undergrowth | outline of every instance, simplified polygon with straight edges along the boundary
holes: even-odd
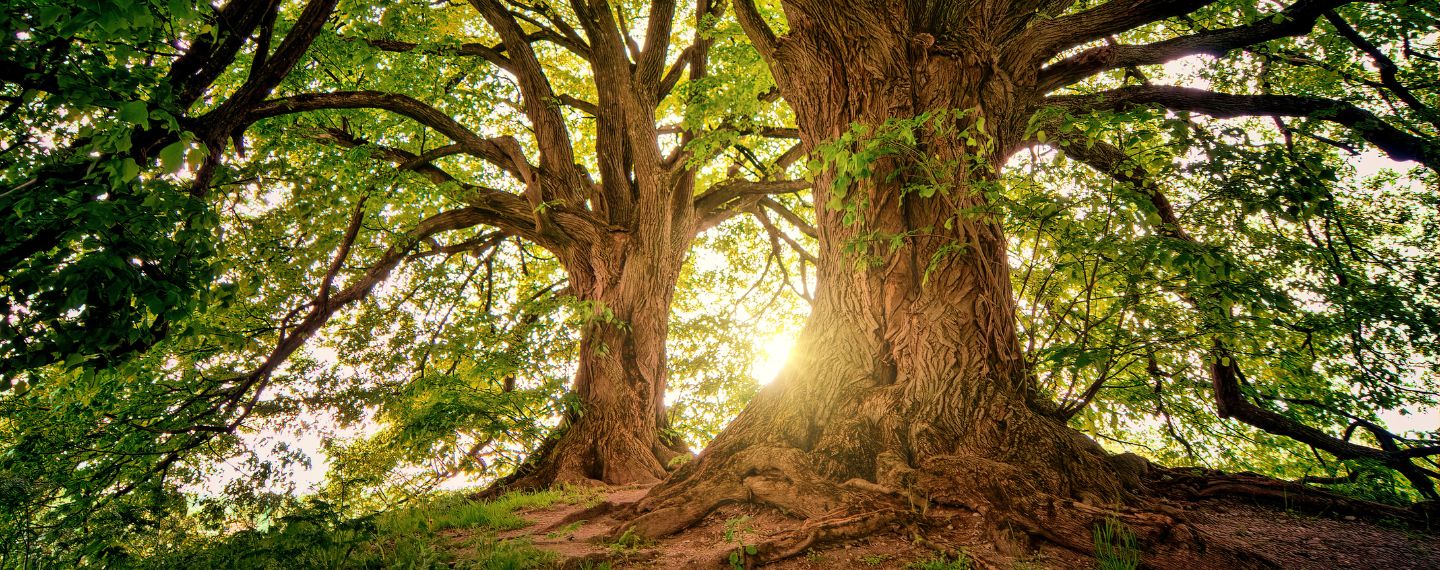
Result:
[[[1100,570],[1135,570],[1140,567],[1141,558],[1135,534],[1121,522],[1113,518],[1106,518],[1095,526],[1093,534],[1096,558]]]
[[[287,514],[266,528],[247,529],[140,561],[135,567],[159,570],[201,568],[245,570],[277,569],[434,569],[519,570],[542,567],[554,561],[554,554],[536,549],[525,539],[502,540],[496,537],[497,532],[525,527],[529,523],[516,512],[521,509],[546,507],[555,504],[593,501],[593,492],[577,489],[562,489],[508,494],[490,501],[472,501],[459,493],[441,495],[424,504],[349,519],[341,516],[330,505],[317,502]]]
[[[953,559],[946,555],[942,554],[928,559],[915,561],[910,563],[904,567],[908,570],[972,570],[972,564],[968,555],[963,552],[959,552]]]

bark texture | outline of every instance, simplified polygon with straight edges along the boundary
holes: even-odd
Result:
[[[1015,36],[1034,20],[1037,7],[1018,3],[786,1],[789,35],[774,40],[747,2],[739,2],[740,17],[770,63],[785,99],[793,106],[806,150],[846,132],[853,123],[872,125],[933,111],[967,110],[959,125],[969,129],[977,143],[921,128],[915,153],[950,169],[917,181],[916,155],[897,154],[884,159],[846,195],[847,209],[826,205],[833,170],[815,183],[820,259],[815,307],[784,371],[699,457],[650,493],[627,528],[655,536],[679,531],[727,502],[753,501],[808,519],[793,536],[760,547],[752,561],[763,562],[797,554],[813,543],[869,533],[888,521],[905,522],[948,509],[980,514],[998,542],[1016,543],[1039,538],[1083,552],[1092,552],[1092,527],[1108,516],[1127,522],[1147,545],[1147,563],[1160,567],[1187,565],[1197,558],[1242,568],[1245,561],[1225,551],[1201,552],[1201,544],[1184,533],[1185,526],[1169,515],[1138,510],[1145,460],[1132,456],[1108,457],[1095,443],[1051,416],[1053,405],[1037,398],[1018,343],[1004,232],[985,196],[1006,156],[1021,144],[1036,98],[1034,69],[1028,75],[1006,65],[1007,50],[1040,50],[1033,44],[1015,45]],[[942,182],[942,191],[930,199],[906,190],[906,184]]]
[[[585,325],[580,342],[577,371],[571,389],[580,405],[535,459],[507,482],[506,488],[538,488],[563,483],[602,483],[615,485],[656,482],[667,475],[666,464],[684,448],[675,442],[662,441],[661,432],[666,426],[664,399],[666,380],[665,344],[669,307],[687,243],[657,251],[618,237],[610,248],[565,260],[576,296],[602,312]]]
[[[656,111],[683,74],[694,80],[705,77],[709,41],[699,34],[679,59],[666,67],[677,4],[661,0],[650,5],[644,45],[635,45],[623,16],[606,3],[573,3],[572,10],[584,38],[556,15],[547,13],[562,46],[588,62],[597,95],[593,102],[556,92],[538,60],[513,5],[493,0],[471,1],[503,40],[504,54],[498,61],[515,76],[540,149],[540,163],[531,165],[513,139],[471,142],[480,154],[496,155],[501,166],[521,180],[534,223],[518,223],[510,230],[553,251],[568,272],[571,292],[594,313],[582,332],[576,376],[571,389],[579,405],[517,472],[490,489],[540,488],[562,483],[600,483],[619,485],[655,482],[667,475],[665,465],[685,447],[679,441],[664,441],[666,376],[665,345],[670,302],[688,248],[697,233],[748,207],[767,193],[796,190],[790,182],[729,179],[698,193],[692,156],[683,148],[695,134],[683,131],[678,149],[662,151]],[[571,137],[556,102],[594,115],[596,176],[577,163]],[[722,6],[699,0],[693,13],[697,21],[719,15]]]

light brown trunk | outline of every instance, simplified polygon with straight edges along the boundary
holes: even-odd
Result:
[[[649,247],[618,238],[609,247],[588,249],[563,257],[577,298],[593,312],[581,329],[577,371],[570,390],[576,403],[559,429],[515,475],[501,482],[506,489],[534,489],[565,483],[598,483],[620,485],[656,482],[667,475],[666,465],[682,445],[661,436],[666,422],[663,397],[666,389],[665,343],[669,308],[685,251],[675,248]]]

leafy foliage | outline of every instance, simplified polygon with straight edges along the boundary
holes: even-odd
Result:
[[[489,502],[473,502],[454,494],[436,497],[416,506],[349,519],[330,505],[315,501],[269,523],[266,528],[243,530],[213,542],[196,541],[185,548],[163,548],[155,556],[135,561],[138,568],[294,568],[506,568],[519,569],[545,567],[554,555],[535,549],[522,540],[501,540],[494,537],[495,532],[525,527],[526,522],[514,512],[522,508],[540,508],[560,502],[586,501],[587,494],[574,490],[558,490],[539,493],[506,495]],[[459,530],[464,538],[441,540],[442,533],[452,535]]]
[[[456,4],[345,2],[323,14],[293,65],[256,84],[317,3],[228,3],[271,16],[237,31],[216,7],[201,3],[22,0],[0,12],[0,366],[0,565],[123,566],[177,544],[186,548],[145,562],[165,566],[458,564],[427,542],[442,527],[513,526],[507,512],[528,498],[481,507],[450,497],[411,511],[443,486],[488,481],[511,472],[576,403],[565,389],[585,325],[622,322],[593,302],[576,300],[556,253],[482,223],[422,236],[418,229],[439,213],[474,207],[482,189],[521,197],[525,185],[492,163],[454,152],[434,127],[379,108],[333,108],[258,118],[221,112],[256,88],[260,100],[323,92],[376,92],[411,97],[488,138],[512,137],[521,153],[534,155],[540,145],[514,74],[483,57],[500,38],[470,7]],[[1245,366],[1244,397],[1290,419],[1371,447],[1430,445],[1440,431],[1386,429],[1399,416],[1435,408],[1440,390],[1440,223],[1436,173],[1379,161],[1362,130],[1335,124],[1333,109],[1306,116],[1220,119],[1143,104],[1085,109],[1061,105],[1029,124],[1033,150],[1013,157],[986,194],[989,215],[1004,216],[1029,370],[1078,429],[1166,464],[1202,465],[1324,482],[1347,494],[1400,505],[1420,493],[1382,462],[1336,459],[1298,441],[1220,418],[1208,383],[1216,338]],[[917,166],[885,182],[916,203],[945,195],[952,172],[991,168],[997,144],[977,107],[858,126],[818,145],[806,168],[794,166],[794,117],[775,97],[767,62],[733,17],[682,6],[673,39],[711,42],[706,75],[682,77],[655,110],[664,152],[676,151],[704,189],[744,175],[764,182],[826,168],[838,176],[816,196],[838,210],[861,211],[848,187],[898,156]],[[700,448],[760,389],[751,369],[766,340],[792,336],[814,290],[812,209],[806,196],[782,193],[751,202],[695,239],[673,304],[668,343],[670,434]],[[1322,97],[1355,105],[1423,140],[1440,134],[1435,92],[1435,2],[1348,4],[1325,15],[1315,33],[1274,38],[1220,55],[1112,69],[1061,86],[1061,96],[1087,96],[1164,80],[1226,91]],[[594,78],[578,53],[551,36],[534,44],[559,110],[582,169],[598,173]],[[1117,34],[1112,41],[1129,45],[1278,18],[1260,3],[1234,1]],[[569,5],[510,3],[536,36],[576,17]],[[906,235],[864,234],[852,249],[859,271],[888,254]],[[534,560],[525,546],[482,539],[474,546],[493,560]],[[916,142],[930,136],[966,141],[966,157],[937,157]],[[632,23],[648,15],[646,2],[614,2],[615,13]],[[423,157],[451,178],[437,180],[417,165],[394,167]],[[761,1],[764,20],[783,31],[779,7]],[[1097,166],[1096,149],[1114,149],[1120,159]],[[333,304],[350,284],[372,287]]]

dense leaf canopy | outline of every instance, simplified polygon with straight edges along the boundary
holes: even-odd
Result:
[[[489,481],[514,471],[574,404],[567,390],[582,330],[614,316],[575,295],[559,253],[581,224],[633,224],[601,181],[634,179],[637,150],[601,125],[615,87],[599,76],[595,19],[611,21],[627,35],[619,57],[654,85],[655,116],[625,118],[645,126],[700,221],[671,308],[668,404],[674,434],[701,448],[771,375],[753,365],[795,333],[813,295],[816,232],[804,180],[822,168],[863,179],[874,161],[927,154],[914,135],[944,118],[908,117],[833,134],[808,161],[799,156],[793,116],[779,100],[764,58],[727,5],[626,2],[557,5],[519,1],[427,2],[231,0],[220,7],[183,1],[13,0],[0,9],[0,560],[118,565],[224,529],[251,527],[310,499],[348,516],[397,507],[452,480]],[[1116,0],[1070,3],[1055,15],[1078,34],[1107,8],[1158,11],[1118,32],[1081,37],[1042,68],[1048,95],[988,197],[1007,230],[1022,342],[1029,369],[1062,418],[1116,450],[1134,451],[1163,464],[1255,471],[1393,503],[1434,497],[1436,422],[1410,420],[1440,403],[1440,111],[1440,6],[1431,1],[1376,3],[1219,1],[1194,11]],[[1245,406],[1217,399],[1211,371],[1218,358]],[[741,0],[742,12],[785,30],[780,6]],[[812,192],[845,208],[845,183]],[[926,200],[942,189],[907,187],[906,199]],[[909,235],[872,235],[867,251]]]

